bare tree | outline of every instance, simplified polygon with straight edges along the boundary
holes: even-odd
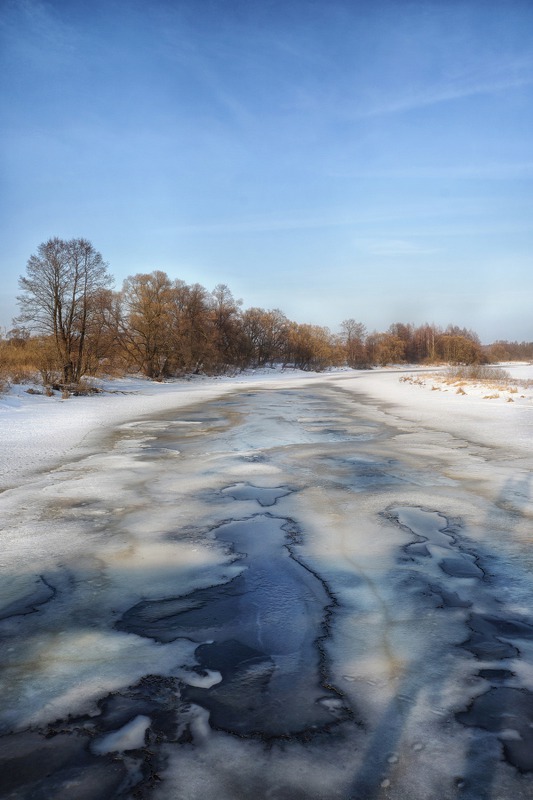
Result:
[[[214,320],[212,318],[212,309],[211,296],[204,287],[197,283],[190,286],[180,280],[175,280],[173,286],[172,320],[174,341],[174,358],[178,372],[183,373],[191,372],[196,374],[202,371],[210,372],[215,368],[217,360],[216,356]]]
[[[283,313],[279,309],[269,310],[253,307],[242,313],[242,326],[245,338],[245,344],[246,362],[257,366],[263,366],[269,362],[272,366],[275,361],[282,361],[286,350],[290,323]]]
[[[18,298],[21,313],[14,323],[27,325],[29,329],[53,337],[58,356],[62,365],[63,379],[65,383],[77,382],[87,370],[88,331],[96,310],[97,300],[102,290],[110,287],[112,280],[106,264],[90,242],[84,239],[63,240],[56,237],[39,245],[36,255],[30,257],[27,264],[26,275],[20,278],[19,282],[22,293]]]
[[[300,324],[292,322],[289,327],[287,359],[291,361],[297,369],[321,371],[331,366],[338,366],[344,361],[344,348],[339,338],[332,334],[329,328],[310,324]]]
[[[346,361],[349,366],[355,368],[364,368],[368,366],[368,357],[365,345],[366,333],[366,329],[363,323],[359,322],[352,318],[344,320],[341,324],[341,337],[346,349]]]
[[[384,366],[388,364],[401,362],[405,360],[405,343],[397,336],[390,333],[380,333],[376,331],[368,335],[366,345],[369,361],[373,365],[379,365]]]
[[[450,325],[446,332],[438,337],[437,347],[437,351],[443,360],[452,364],[471,364],[482,363],[484,359],[481,346],[469,336],[465,336],[460,334],[450,333],[447,331],[454,330]]]
[[[240,309],[243,301],[235,299],[228,286],[224,284],[218,284],[212,292],[212,318],[214,326],[214,341],[217,353],[217,363],[218,371],[223,371],[229,366],[237,366],[239,361],[239,355],[242,351],[244,335],[242,331]]]
[[[121,340],[130,360],[148,377],[158,379],[168,375],[171,370],[171,362],[174,350],[172,320],[173,287],[168,275],[164,272],[157,270],[149,274],[138,274],[127,278],[124,282],[122,293],[123,312],[123,320],[121,332]]]

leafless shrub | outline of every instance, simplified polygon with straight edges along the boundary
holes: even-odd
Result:
[[[473,382],[483,382],[506,381],[512,379],[509,372],[499,367],[476,364],[471,365],[462,365],[449,367],[446,373],[447,378],[456,381],[461,380],[465,380]]]
[[[93,384],[90,380],[83,379],[75,384],[70,384],[68,388],[72,395],[77,396],[88,396],[101,393],[102,390]]]
[[[101,393],[101,389],[93,385],[90,381],[81,379],[79,382],[66,384],[61,382],[52,382],[49,386],[50,390],[53,391],[61,392],[63,399],[66,399],[71,396],[88,396]]]

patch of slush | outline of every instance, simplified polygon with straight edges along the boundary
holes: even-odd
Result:
[[[151,723],[150,718],[144,715],[138,715],[121,728],[93,741],[91,745],[92,752],[98,755],[101,755],[113,752],[121,752],[138,749],[144,746],[146,733]]]
[[[23,616],[37,611],[39,607],[50,601],[55,593],[53,587],[49,585],[43,576],[22,575],[6,576],[0,586],[0,620],[16,616]]]
[[[94,713],[97,701],[101,696],[138,681],[142,676],[156,671],[162,675],[172,675],[178,665],[194,665],[196,644],[183,640],[161,645],[140,637],[116,631],[60,630],[36,634],[29,641],[12,643],[4,656],[0,685],[0,692],[3,699],[0,715],[0,730],[4,733],[11,729],[20,730],[30,725],[40,725],[52,719],[59,719],[70,714]]]

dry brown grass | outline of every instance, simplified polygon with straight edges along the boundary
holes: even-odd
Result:
[[[445,375],[448,380],[457,381],[461,380],[465,381],[478,383],[504,381],[512,380],[509,372],[499,367],[484,365],[460,365],[447,368]]]
[[[70,394],[79,395],[89,395],[98,391],[87,378],[74,385],[65,387],[62,384],[62,371],[56,348],[53,341],[49,338],[41,338],[36,337],[25,340],[0,339],[0,393],[8,390],[10,385],[26,383],[41,384],[45,387],[57,386],[57,391],[66,391]]]
[[[450,367],[443,375],[443,383],[457,387],[461,387],[476,384],[492,391],[485,395],[483,399],[495,399],[503,394],[517,395],[520,390],[533,388],[533,380],[523,380],[512,378],[510,374],[502,368],[480,365],[474,365],[466,367]],[[524,399],[525,395],[521,393],[520,397]]]
[[[412,385],[425,386],[425,381],[419,377],[415,377],[411,375],[406,375],[399,378],[399,382],[404,382],[412,384]]]
[[[2,343],[0,343],[0,380],[5,384],[16,384],[28,382],[34,382],[39,377],[39,371],[36,360],[33,356],[23,350],[16,348],[10,348],[2,347]]]

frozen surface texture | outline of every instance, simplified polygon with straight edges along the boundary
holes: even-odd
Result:
[[[68,448],[56,448],[33,476],[13,460],[0,501],[2,519],[0,796],[9,800],[42,799],[264,800],[529,800],[533,795],[533,679],[531,407],[490,406],[419,392],[392,373],[355,376],[348,374],[206,384],[201,392],[163,387],[163,394],[111,403],[108,421],[71,430]],[[22,432],[7,425],[7,440],[23,442]]]

